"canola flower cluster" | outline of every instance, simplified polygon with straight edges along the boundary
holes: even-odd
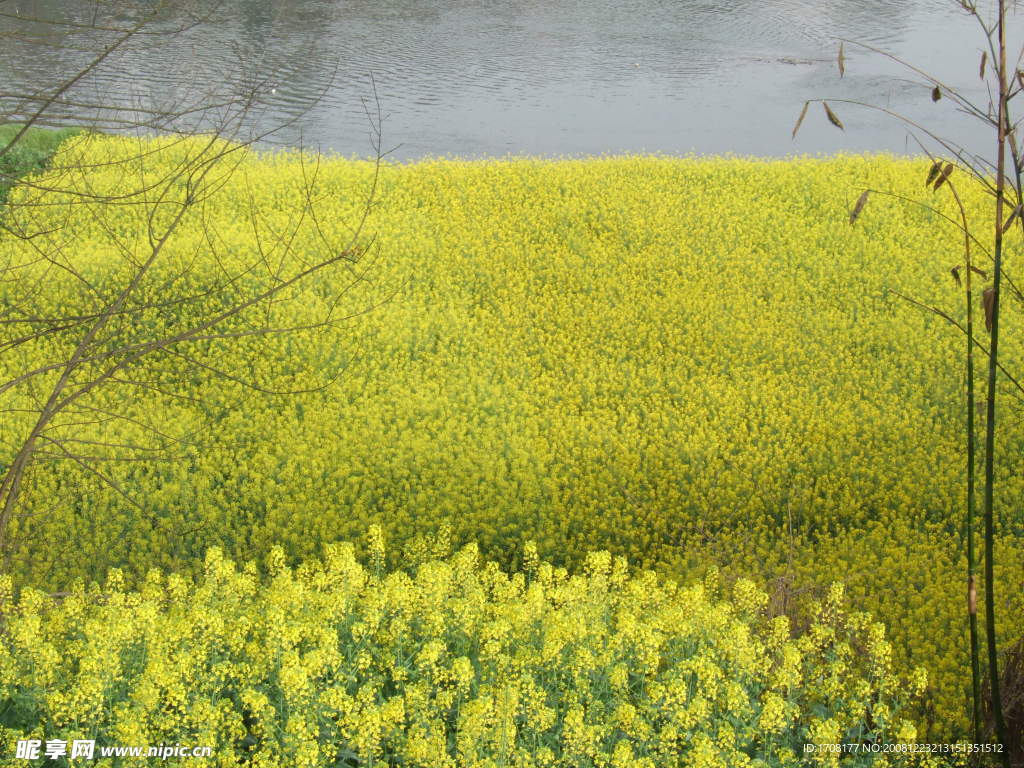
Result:
[[[324,271],[268,308],[243,315],[221,330],[232,332],[263,323],[300,327],[336,305],[338,317],[389,300],[341,327],[179,345],[178,353],[272,389],[293,389],[341,376],[326,390],[283,398],[253,392],[169,354],[154,355],[122,379],[156,382],[132,401],[127,381],[92,393],[82,405],[123,411],[133,420],[110,423],[69,413],[54,434],[128,445],[152,438],[136,422],[189,440],[184,461],[106,463],[101,470],[146,507],[142,512],[76,462],[42,462],[25,479],[30,516],[15,519],[14,573],[25,582],[58,591],[119,566],[133,585],[153,566],[195,575],[211,543],[233,557],[264,557],[278,544],[293,564],[379,524],[391,542],[388,566],[421,562],[417,539],[449,522],[456,544],[473,542],[505,568],[520,568],[527,538],[558,566],[579,567],[594,547],[666,576],[695,579],[717,564],[725,579],[771,580],[773,601],[791,608],[841,578],[854,608],[875,610],[889,628],[896,667],[928,666],[931,680],[919,716],[924,731],[937,740],[967,733],[968,658],[964,612],[962,337],[940,318],[906,304],[891,289],[961,317],[963,299],[948,270],[961,259],[959,240],[937,214],[875,195],[852,228],[847,213],[864,185],[925,200],[956,217],[949,196],[923,190],[929,162],[883,155],[788,159],[620,157],[565,161],[430,161],[383,166],[368,229],[381,256],[358,283],[346,267]],[[246,152],[209,178],[218,188],[186,217],[142,285],[141,297],[201,297],[226,274],[233,290],[255,292],[346,245],[374,179],[372,163]],[[93,286],[116,285],[148,251],[147,223],[168,221],[189,190],[183,182],[159,203],[96,205],[91,197],[20,186],[10,212],[39,234],[30,241],[0,240],[4,260],[41,275],[40,248],[68,260]],[[81,137],[67,142],[48,173],[70,190],[93,195],[128,192],[163,177],[201,144],[181,140]],[[1024,430],[1009,390],[1000,401],[996,586],[1000,644],[1010,645],[1023,625],[1024,476],[1015,465],[1024,450]],[[0,301],[38,316],[93,313],[104,304],[63,271],[53,270],[25,296],[5,282]],[[164,304],[105,330],[114,344],[141,332],[173,330],[222,305],[213,297]],[[7,393],[0,423],[4,453],[28,428],[45,376]],[[62,357],[77,336],[49,335],[0,356],[3,378]],[[1024,371],[1020,312],[1008,301],[1001,354],[1008,370]],[[984,192],[962,183],[959,190],[979,229],[991,205]],[[1017,229],[1006,234],[1008,254],[1021,253]],[[316,171],[314,199],[303,192]]]
[[[741,579],[724,598],[714,580],[682,586],[648,571],[631,577],[627,563],[605,551],[588,555],[582,572],[573,574],[541,560],[531,544],[524,570],[510,574],[483,560],[474,544],[409,571],[382,569],[383,535],[376,527],[370,531],[380,546],[364,569],[350,543],[328,544],[326,558],[290,568],[280,547],[270,551],[263,580],[251,560],[239,569],[216,548],[209,550],[196,580],[152,569],[138,591],[126,590],[122,572],[113,569],[103,587],[77,588],[60,602],[30,587],[15,597],[10,576],[0,577],[4,630],[0,637],[0,737],[4,765],[13,764],[7,747],[20,739],[94,739],[98,745],[180,743],[213,746],[212,757],[164,761],[166,765],[304,767],[335,765],[452,767],[543,766],[573,768],[738,768],[819,765],[895,765],[898,755],[806,753],[804,743],[912,742],[918,737],[904,704],[925,690],[923,670],[904,680],[893,671],[891,648],[882,625],[869,614],[848,611],[840,583],[833,584],[806,633],[794,634],[786,617],[766,617],[767,593]]]

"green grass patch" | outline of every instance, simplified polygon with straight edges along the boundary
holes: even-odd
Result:
[[[48,162],[62,142],[82,132],[81,128],[63,128],[59,129],[31,128],[18,138],[15,144],[8,149],[22,128],[21,124],[0,125],[0,186],[0,204],[6,202],[9,191],[21,176],[43,170]]]

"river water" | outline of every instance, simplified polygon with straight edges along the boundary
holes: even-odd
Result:
[[[989,97],[977,74],[984,40],[976,23],[951,0],[416,0],[224,0],[211,19],[179,35],[139,37],[115,51],[94,73],[71,89],[63,110],[71,123],[91,103],[155,104],[199,85],[212,87],[245,72],[266,79],[245,127],[260,131],[291,121],[266,141],[282,145],[306,145],[362,157],[374,154],[365,105],[376,111],[371,75],[383,115],[383,149],[399,160],[446,155],[472,158],[503,155],[574,156],[632,152],[760,155],[876,150],[910,153],[919,151],[905,126],[894,118],[837,100],[863,101],[900,111],[937,133],[986,156],[989,133],[981,123],[958,113],[949,98],[933,104],[929,85],[885,58],[846,43],[846,75],[840,79],[836,58],[839,37],[855,40],[906,58],[986,107]],[[51,88],[87,61],[95,40],[75,26],[40,27],[28,18],[83,22],[92,4],[51,0],[0,0],[0,107],[17,118],[17,97]],[[795,141],[790,134],[805,99],[830,98],[846,129],[829,126],[821,106],[814,103]],[[131,11],[112,21],[130,23]]]

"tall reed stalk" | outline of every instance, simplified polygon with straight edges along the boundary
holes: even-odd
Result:
[[[1006,177],[1006,153],[1008,118],[1007,111],[1008,92],[1006,55],[1005,0],[998,1],[998,125],[993,280],[990,297],[986,303],[987,315],[990,319],[990,344],[987,389],[987,409],[985,447],[985,488],[984,497],[985,559],[985,614],[989,671],[993,714],[997,739],[1003,746],[1007,744],[1006,724],[1003,716],[997,652],[994,599],[994,470],[1000,294],[1003,247],[1003,220]],[[1009,754],[1004,747],[1002,754],[1004,768],[1010,768]]]
[[[998,82],[998,107],[981,110],[948,85],[896,57],[865,44],[842,40],[837,58],[840,77],[845,74],[846,60],[843,43],[849,42],[892,59],[927,79],[932,89],[931,96],[935,103],[946,94],[966,112],[996,128],[996,164],[983,163],[965,156],[963,148],[941,138],[897,112],[864,102],[834,99],[832,103],[849,103],[874,109],[898,119],[928,136],[958,160],[944,164],[925,149],[933,161],[926,183],[935,191],[944,185],[950,190],[960,211],[960,223],[928,205],[923,206],[960,228],[963,234],[965,262],[951,270],[958,284],[965,288],[966,327],[938,307],[929,306],[894,291],[896,295],[947,320],[966,335],[966,471],[967,607],[971,657],[971,718],[974,743],[983,743],[982,682],[980,641],[977,612],[977,555],[975,539],[976,491],[975,382],[974,347],[986,348],[974,336],[974,294],[972,280],[974,273],[987,280],[987,274],[973,264],[970,244],[977,243],[993,260],[992,285],[982,292],[986,328],[989,333],[985,411],[983,519],[985,629],[988,681],[995,738],[1004,747],[999,756],[1004,768],[1010,768],[1008,735],[1001,694],[995,618],[994,544],[995,454],[997,375],[1000,371],[1024,393],[1024,389],[999,362],[999,324],[1001,279],[1003,275],[1003,235],[1015,221],[1024,229],[1024,189],[1021,184],[1023,163],[1007,108],[1011,97],[1024,92],[1024,70],[1013,72],[1007,63],[1006,0],[997,0],[997,21],[993,28],[985,24],[972,0],[958,0],[958,4],[978,21],[986,35]],[[956,167],[964,168],[995,197],[993,249],[989,252],[971,232],[963,203],[950,177]],[[793,131],[794,139],[813,100],[821,102],[829,123],[844,131],[842,120],[824,99],[813,99],[804,104]],[[868,194],[879,190],[865,189],[850,212],[850,223],[854,224],[866,205]],[[1007,184],[1007,146],[1011,152],[1016,184]],[[981,58],[979,77],[985,81],[989,50]],[[1006,218],[1007,191],[1014,193],[1011,214]],[[1021,86],[1011,93],[1014,73]],[[1018,299],[1024,301],[1024,296],[1010,283]],[[960,268],[965,270],[965,281],[961,283]],[[989,175],[995,170],[994,185]],[[896,194],[901,200],[915,202]]]

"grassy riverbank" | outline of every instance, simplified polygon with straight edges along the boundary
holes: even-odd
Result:
[[[330,542],[359,539],[373,522],[385,529],[392,568],[423,559],[412,542],[448,523],[456,546],[472,541],[507,568],[521,567],[524,540],[536,540],[542,557],[574,569],[598,548],[665,575],[690,581],[718,565],[726,582],[745,575],[768,587],[773,612],[825,595],[832,580],[843,579],[852,608],[872,610],[888,626],[899,670],[923,664],[932,675],[918,723],[934,737],[964,734],[968,672],[963,609],[961,340],[940,318],[914,310],[888,289],[958,312],[961,297],[948,273],[958,246],[929,213],[879,200],[850,228],[847,214],[863,183],[918,197],[928,163],[885,156],[780,161],[631,157],[579,161],[425,162],[382,169],[380,205],[369,220],[382,254],[370,277],[348,293],[338,312],[354,312],[393,294],[391,301],[341,328],[273,339],[190,346],[190,356],[283,390],[345,372],[328,390],[287,398],[248,394],[232,381],[196,375],[187,389],[192,402],[154,392],[130,412],[191,441],[187,460],[150,467],[128,462],[104,470],[146,504],[145,515],[74,463],[51,464],[32,479],[39,516],[18,523],[27,543],[15,558],[17,581],[57,590],[117,565],[134,582],[154,565],[196,574],[211,543],[237,559],[263,559],[278,545],[291,562],[322,555]],[[223,268],[251,263],[256,243],[247,216],[249,197],[264,205],[268,231],[285,231],[303,205],[299,159],[291,153],[249,158],[203,210],[222,260],[203,252],[199,219],[190,219],[168,247],[168,264],[195,257],[195,270],[174,289],[199,293]],[[1024,615],[1019,585],[1024,547],[1024,477],[1016,466],[1024,446],[1024,426],[1009,418],[1001,435],[998,545],[1001,640],[1009,644]],[[75,267],[97,281],[114,273],[123,253],[143,246],[144,211],[123,205],[99,228],[84,210],[51,206],[33,214],[73,228]],[[332,159],[319,169],[324,234],[344,242],[370,187],[372,165]],[[169,168],[179,147],[139,168],[90,174],[92,192],[116,192]],[[96,311],[70,279],[45,283],[31,310]],[[309,285],[277,320],[299,323],[351,274],[340,270]],[[49,359],[70,336],[23,348],[24,359],[0,361],[5,380],[21,365]],[[1006,318],[1005,363],[1019,372],[1024,361],[1019,312]],[[130,151],[128,140],[91,139],[78,150],[97,161]],[[299,230],[294,245],[314,258],[323,248],[312,231]],[[166,327],[189,319],[161,310],[140,321]],[[27,426],[19,413],[4,413],[0,429],[15,434]],[[988,199],[972,192],[965,204],[979,217]],[[31,261],[29,246],[9,244],[11,258]],[[160,265],[149,278],[156,290],[172,273]],[[139,374],[166,377],[156,359]],[[216,428],[198,430],[213,413]]]
[[[80,129],[71,128],[55,129],[30,128],[9,151],[4,151],[22,128],[19,124],[0,125],[0,182],[0,205],[4,202],[16,179],[26,174],[41,171],[61,143],[67,139],[80,133]]]

